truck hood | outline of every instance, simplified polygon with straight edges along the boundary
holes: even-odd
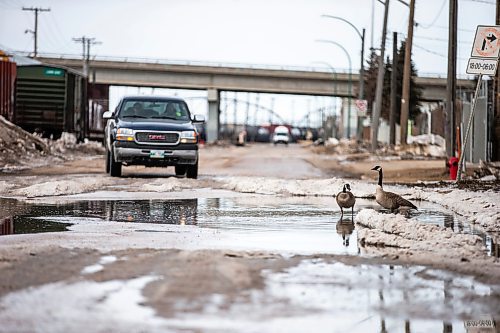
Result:
[[[117,128],[129,128],[135,130],[162,131],[185,131],[194,130],[194,126],[189,122],[178,122],[169,120],[155,119],[142,119],[138,120],[132,121],[117,120]]]

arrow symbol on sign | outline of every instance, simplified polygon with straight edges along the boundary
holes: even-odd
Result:
[[[490,43],[495,41],[497,39],[495,35],[491,34],[490,36],[485,37],[485,40],[484,38],[483,43],[481,49],[483,52],[486,48],[486,43],[488,39],[490,42]]]

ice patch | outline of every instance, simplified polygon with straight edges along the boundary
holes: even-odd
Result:
[[[104,265],[112,263],[116,261],[118,259],[114,256],[104,256],[103,255],[97,264],[91,265],[86,267],[82,269],[81,274],[85,275],[88,274],[92,274],[100,271],[104,269]]]

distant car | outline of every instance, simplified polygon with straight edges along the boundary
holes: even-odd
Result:
[[[175,166],[175,175],[185,175],[189,178],[198,178],[198,146],[199,136],[194,123],[204,123],[204,116],[195,115],[192,119],[186,102],[180,98],[160,97],[141,97],[123,97],[114,112],[108,111],[103,114],[103,118],[108,120],[105,129],[105,146],[107,154],[106,170],[111,176],[120,177],[122,173],[122,166],[137,165],[143,165],[147,167],[160,167]]]
[[[284,126],[277,126],[274,131],[273,135],[272,140],[275,145],[279,143],[281,143],[288,144],[290,140],[290,133],[288,128]]]
[[[270,133],[268,129],[264,127],[259,127],[257,131],[257,136],[256,134],[255,141],[258,142],[265,142],[269,143],[270,141]]]

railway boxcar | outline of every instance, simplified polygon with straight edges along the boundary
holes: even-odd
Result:
[[[14,104],[16,72],[16,63],[11,61],[7,55],[2,51],[0,49],[0,115],[12,122],[14,117]]]
[[[88,121],[87,112],[88,108],[87,93],[87,80],[83,74],[68,68],[44,64],[35,65],[22,65],[17,67],[16,102],[14,121],[17,125],[30,132],[41,132],[45,136],[53,135],[55,139],[60,136],[62,132],[74,133],[80,141],[88,135]]]

